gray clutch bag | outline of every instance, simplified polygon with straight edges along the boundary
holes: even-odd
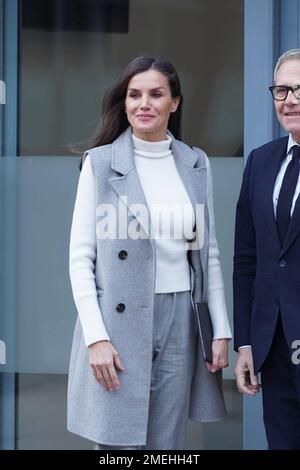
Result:
[[[195,302],[193,312],[194,310],[195,319],[199,335],[203,359],[207,362],[212,363],[212,351],[213,329],[210,314],[207,303],[203,302]]]

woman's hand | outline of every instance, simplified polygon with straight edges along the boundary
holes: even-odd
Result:
[[[120,386],[120,382],[117,374],[116,369],[120,371],[125,371],[122,364],[118,353],[111,343],[112,342],[104,340],[94,343],[89,346],[89,362],[94,376],[97,382],[101,384],[105,389],[110,391],[117,390]]]
[[[211,372],[215,372],[222,368],[228,367],[228,339],[224,338],[226,339],[216,339],[212,341],[212,350],[213,362],[211,363],[206,362],[207,369]]]

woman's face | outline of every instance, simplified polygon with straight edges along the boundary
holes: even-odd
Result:
[[[166,135],[169,117],[171,112],[175,112],[179,103],[180,97],[172,98],[170,89],[167,77],[154,69],[153,69],[134,75],[128,85],[125,103],[125,109],[128,120],[133,129],[133,134],[140,139],[151,141],[158,141],[166,139]]]

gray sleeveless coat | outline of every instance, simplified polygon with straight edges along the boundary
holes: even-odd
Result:
[[[111,144],[89,150],[95,181],[97,206],[102,203],[111,204],[116,208],[116,214],[127,212],[128,225],[135,221],[145,236],[134,240],[120,236],[115,239],[97,239],[97,254],[95,268],[98,299],[104,322],[112,343],[118,351],[125,369],[120,378],[123,384],[118,391],[107,392],[95,380],[88,363],[88,351],[85,345],[80,323],[77,319],[74,335],[70,362],[68,392],[68,430],[98,443],[114,445],[144,445],[146,441],[151,372],[155,270],[155,242],[148,236],[150,229],[150,221],[142,218],[135,204],[147,205],[135,166],[131,131],[129,127],[124,133]],[[191,271],[194,300],[200,300],[201,262],[203,267],[204,279],[207,280],[209,223],[206,201],[207,183],[206,158],[204,152],[192,149],[172,137],[172,150],[176,166],[195,210],[197,204],[204,204],[204,242],[201,250],[191,250]],[[198,351],[190,397],[185,398],[190,401],[190,418],[194,420],[207,421],[214,421],[224,417],[225,411],[221,382],[221,371],[215,374],[209,373]],[[123,250],[128,253],[126,259],[121,259],[118,254]],[[125,310],[120,314],[117,309],[118,304],[124,304]],[[116,233],[119,234],[117,222]]]

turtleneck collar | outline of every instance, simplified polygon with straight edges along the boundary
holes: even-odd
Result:
[[[171,145],[172,139],[167,134],[166,140],[154,142],[150,141],[146,141],[138,138],[132,134],[134,149],[135,154],[139,156],[151,158],[161,158],[169,156],[171,153]]]

